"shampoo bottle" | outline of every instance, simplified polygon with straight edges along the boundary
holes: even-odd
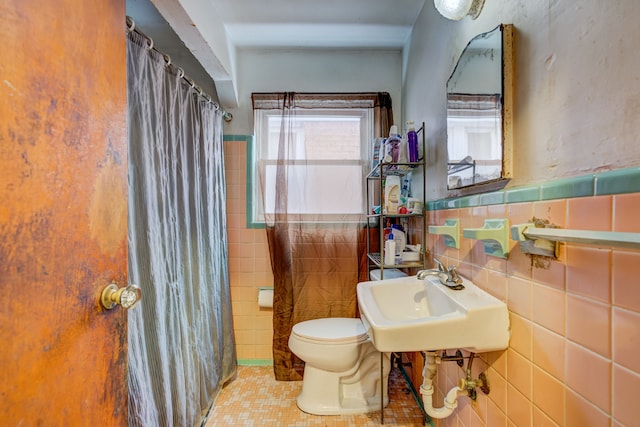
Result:
[[[384,250],[384,265],[394,265],[395,263],[396,251],[396,247],[393,235],[393,230],[389,235],[389,239],[385,241]]]
[[[400,177],[395,175],[391,175],[386,178],[385,182],[384,205],[384,213],[389,214],[394,214],[398,213],[401,195],[401,184]]]

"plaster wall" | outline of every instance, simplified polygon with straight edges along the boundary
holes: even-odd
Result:
[[[186,76],[193,80],[201,89],[215,100],[219,102],[216,86],[212,78],[184,43],[150,0],[126,0],[126,14],[133,19],[136,28],[152,39],[155,47],[160,51],[168,55],[171,59],[172,64],[181,67],[184,71]]]
[[[426,187],[429,210],[426,224],[439,225],[449,218],[459,218],[462,229],[481,227],[486,218],[507,219],[512,226],[537,218],[567,229],[640,233],[636,218],[640,200],[635,173],[640,162],[640,148],[637,135],[640,128],[640,58],[635,47],[640,41],[640,28],[636,25],[640,4],[634,0],[612,2],[553,0],[490,0],[477,20],[448,21],[438,15],[431,2],[426,2],[413,33],[410,47],[404,53],[403,116],[426,121],[427,156]],[[640,322],[640,294],[633,278],[640,274],[640,251],[573,244],[560,244],[559,259],[536,264],[511,240],[508,260],[485,255],[482,243],[464,238],[456,250],[445,246],[441,237],[429,233],[425,250],[448,265],[456,265],[460,273],[508,304],[512,337],[507,351],[482,354],[473,370],[487,371],[492,385],[491,395],[481,395],[476,402],[461,398],[455,414],[437,425],[597,426],[637,424],[640,410],[630,397],[640,385],[640,364],[631,356],[640,351],[637,326]],[[515,25],[514,168],[505,194],[557,182],[571,183],[561,192],[541,190],[513,200],[499,192],[461,201],[460,205],[440,203],[446,197],[446,82],[467,40],[502,23]],[[438,407],[444,395],[464,373],[451,363],[438,373]],[[623,173],[613,192],[600,194],[606,176]],[[590,191],[579,191],[577,182],[586,182]],[[617,174],[601,173],[615,169]]]
[[[241,49],[237,51],[238,95],[238,108],[228,109],[233,115],[233,121],[225,125],[224,134],[249,135],[254,134],[251,96],[252,92],[272,92],[285,91],[308,92],[376,92],[385,91],[390,93],[393,102],[395,123],[399,123],[402,100],[402,58],[400,50],[369,50],[361,51],[326,49]]]
[[[257,294],[259,286],[273,286],[273,281],[264,229],[247,229],[246,208],[247,146],[253,142],[245,136],[254,134],[251,92],[295,91],[300,92],[335,92],[388,91],[393,99],[395,122],[400,120],[402,81],[402,59],[400,51],[387,50],[355,51],[315,49],[303,50],[267,50],[243,49],[238,51],[238,74],[239,106],[234,109],[226,109],[233,114],[233,120],[225,125],[224,132],[229,138],[225,143],[225,162],[227,178],[227,201],[229,244],[229,259],[233,313],[238,359],[243,360],[272,360],[272,310],[259,308],[257,304]],[[239,135],[235,139],[228,135]]]
[[[622,0],[616,2],[552,0],[494,0],[486,2],[478,20],[448,21],[439,15],[431,2],[427,2],[416,22],[409,47],[404,51],[403,116],[426,121],[427,134],[427,200],[446,198],[446,82],[467,42],[476,35],[490,30],[502,22],[515,25],[514,175],[509,187],[633,166],[640,163],[640,146],[637,135],[640,128],[640,60],[636,47],[640,44],[640,27],[636,24],[640,12],[640,1]]]

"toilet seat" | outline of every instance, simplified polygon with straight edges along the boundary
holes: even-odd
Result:
[[[296,338],[306,342],[314,343],[357,344],[365,342],[369,339],[363,324],[360,319],[354,318],[320,318],[301,322],[294,325],[292,329],[292,333]]]

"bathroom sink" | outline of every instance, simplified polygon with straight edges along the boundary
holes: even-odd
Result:
[[[357,284],[357,297],[362,321],[376,349],[383,352],[403,352],[454,349],[465,349],[474,353],[506,349],[510,336],[508,311],[506,304],[479,288],[468,280],[462,278],[465,288],[461,290],[453,290],[443,286],[437,277],[428,276],[421,280],[414,276],[393,279],[362,282]]]

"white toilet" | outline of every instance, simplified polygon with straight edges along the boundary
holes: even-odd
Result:
[[[374,348],[360,319],[352,318],[321,318],[302,322],[294,325],[288,343],[289,347],[293,353],[305,362],[302,390],[297,399],[297,406],[305,412],[317,415],[332,415],[365,413],[381,409],[381,393],[383,407],[389,403],[387,390],[390,367],[390,354],[381,353]],[[382,359],[382,374],[380,365]],[[381,377],[383,386],[381,390]]]

